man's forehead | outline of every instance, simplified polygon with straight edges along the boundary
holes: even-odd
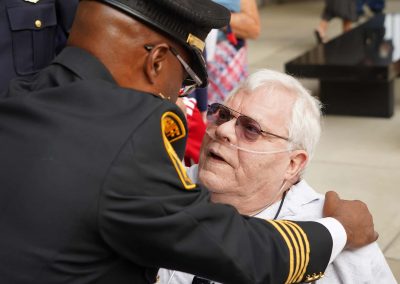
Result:
[[[238,111],[243,110],[250,109],[251,113],[252,113],[257,109],[263,110],[269,112],[277,108],[281,109],[290,109],[295,97],[290,91],[285,88],[278,86],[266,86],[262,87],[259,87],[251,91],[244,89],[240,90],[229,98],[228,98],[225,105],[229,106]]]
[[[283,122],[290,118],[290,116],[295,96],[287,89],[279,86],[262,86],[251,91],[243,89],[239,91],[227,100],[226,105],[231,108],[258,121],[260,124],[271,123],[271,120]]]

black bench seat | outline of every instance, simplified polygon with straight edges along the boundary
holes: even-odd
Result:
[[[383,117],[392,117],[394,110],[394,79],[400,75],[400,14],[378,14],[350,31],[339,36],[324,44],[318,46],[285,64],[285,72],[300,78],[316,78],[320,80],[320,99],[324,105],[325,113],[332,114]]]

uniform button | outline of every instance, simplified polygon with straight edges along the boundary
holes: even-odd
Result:
[[[37,28],[41,28],[42,24],[41,20],[36,20],[35,23],[35,27]]]

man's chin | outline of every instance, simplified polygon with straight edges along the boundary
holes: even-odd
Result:
[[[226,181],[226,174],[216,171],[211,171],[206,169],[202,169],[199,173],[199,181],[213,193],[218,194],[220,194],[224,192],[223,188],[225,187]]]

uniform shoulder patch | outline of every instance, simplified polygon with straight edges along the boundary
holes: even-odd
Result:
[[[187,175],[186,169],[179,158],[171,144],[171,142],[184,138],[186,134],[186,130],[183,122],[178,115],[172,112],[167,112],[162,115],[161,122],[161,127],[163,140],[165,148],[178,175],[185,189],[190,190],[195,188],[196,186]]]
[[[186,130],[182,121],[179,117],[179,116],[172,112],[167,112],[163,114],[162,119],[162,129],[166,138],[167,138],[169,142],[173,142],[182,138],[186,135]]]

